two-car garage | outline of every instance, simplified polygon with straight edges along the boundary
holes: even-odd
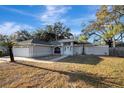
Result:
[[[16,47],[14,47],[13,50],[14,56],[19,57],[33,57],[44,56],[53,54],[53,52],[52,47],[48,46],[45,46],[41,45],[43,46],[37,45],[33,46],[27,46],[29,47],[24,46],[20,47],[22,46]]]

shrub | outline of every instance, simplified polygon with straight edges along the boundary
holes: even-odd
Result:
[[[0,57],[3,56],[3,52],[1,50],[0,53]]]

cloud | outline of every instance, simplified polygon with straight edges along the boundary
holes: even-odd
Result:
[[[86,14],[88,15],[84,15],[80,17],[72,19],[68,18],[70,19],[66,19],[67,21],[65,24],[70,27],[71,27],[72,31],[71,30],[72,33],[77,35],[81,34],[81,30],[87,26],[90,22],[91,21],[95,20],[96,18],[95,14]]]
[[[32,17],[37,18],[37,16],[33,14],[20,10],[17,9],[4,6],[0,6],[0,8],[1,8],[8,11],[14,12],[19,14],[28,16]]]
[[[66,19],[66,22],[63,24],[67,24],[65,25],[69,27],[73,30],[75,30],[72,32],[76,32],[77,31],[78,33],[78,29],[80,32],[84,27],[90,23],[90,21],[92,21],[96,20],[96,18],[95,14],[86,14],[88,15],[84,15],[80,17],[74,18],[73,19],[71,18]]]
[[[65,14],[72,8],[69,6],[58,6],[60,5],[57,6],[53,5],[55,6],[48,5],[50,6],[45,6],[45,11],[41,14],[40,18],[43,23],[45,24],[49,24],[53,23],[57,21],[65,22],[67,20],[63,18],[64,14]]]
[[[80,24],[81,25],[83,23],[87,23],[87,22],[95,20],[96,18],[95,14],[88,14],[81,17],[73,19],[75,20],[71,20],[72,22],[70,23],[75,23],[75,25]]]
[[[84,23],[87,23],[85,24],[89,23],[89,21],[97,20],[96,19],[96,13],[100,6],[96,5],[93,6],[89,5],[90,6],[86,6],[84,7],[83,5],[82,9],[86,9],[88,11],[80,17],[79,17],[69,20],[71,19],[69,19],[67,22],[70,23],[73,25],[80,25]],[[68,21],[70,20],[70,21],[70,22]]]
[[[17,31],[25,29],[28,30],[30,30],[35,29],[33,27],[25,24],[18,24],[14,22],[4,22],[4,23],[0,25],[0,34],[4,34],[9,35]]]
[[[98,11],[100,7],[100,5],[91,5],[93,6],[89,5],[87,6],[87,10],[92,11]]]

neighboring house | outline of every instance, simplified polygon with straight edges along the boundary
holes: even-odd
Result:
[[[18,44],[18,46],[14,46],[13,50],[14,54],[14,56],[29,57],[35,57],[44,56],[56,54],[65,55],[79,55],[83,54],[83,44],[79,43],[72,39],[65,39],[57,41],[49,42],[41,41],[34,39],[30,39],[32,40],[23,41]],[[85,46],[89,45],[89,43],[85,43]],[[104,54],[106,53],[101,53]]]
[[[1,51],[5,54],[8,52],[6,47],[0,46],[0,51]]]

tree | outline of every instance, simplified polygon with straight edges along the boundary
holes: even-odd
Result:
[[[73,37],[73,34],[72,33],[70,33],[70,28],[66,28],[61,34],[60,37],[63,37],[62,39],[70,39],[71,37]],[[60,38],[61,39],[61,38]]]
[[[104,43],[105,41],[108,46],[109,44],[109,48],[110,46],[111,48],[113,43],[114,45],[113,41],[114,42],[118,40],[117,36],[118,38],[122,32],[123,34],[124,30],[124,24],[120,22],[120,18],[115,12],[114,13],[112,8],[108,9],[110,8],[107,8],[111,6],[101,6],[101,7],[97,13],[96,14],[97,20],[87,26],[84,32],[87,33],[89,33],[87,34],[91,37],[92,35],[96,35],[95,36],[99,37],[99,39],[104,40]]]
[[[70,36],[74,36],[70,33],[70,28],[66,27],[63,23],[59,22],[55,22],[57,23],[54,23],[53,28],[54,34],[55,32],[56,38],[54,39],[58,40],[63,39],[70,39],[72,37]]]
[[[82,53],[84,56],[85,52],[85,43],[87,42],[88,38],[86,35],[80,35],[78,41],[81,43],[83,43],[83,51]]]
[[[79,40],[79,36],[81,35],[74,34],[73,37],[74,40],[77,41]]]
[[[22,31],[18,31],[12,34],[11,36],[14,40],[18,41],[22,41],[31,39],[32,37],[32,35],[26,30],[20,30]]]
[[[33,32],[33,38],[41,40],[43,40],[43,35],[45,31],[41,28],[37,29],[37,30]]]
[[[79,38],[79,42],[87,42],[88,38],[86,35],[80,35]]]
[[[112,6],[113,10],[113,13],[115,13],[120,17],[124,16],[124,5],[114,5]]]
[[[52,25],[47,25],[44,29],[42,28],[39,29],[34,32],[33,36],[34,38],[46,41],[51,41],[65,39],[65,38],[68,39],[72,37],[70,36],[74,36],[70,33],[70,29],[67,27],[63,25],[65,24],[58,22],[57,22]]]
[[[0,43],[0,45],[8,47],[10,57],[10,61],[13,62],[15,62],[13,52],[13,47],[16,43],[12,40],[12,38],[8,36],[4,36],[3,42],[2,40]]]

